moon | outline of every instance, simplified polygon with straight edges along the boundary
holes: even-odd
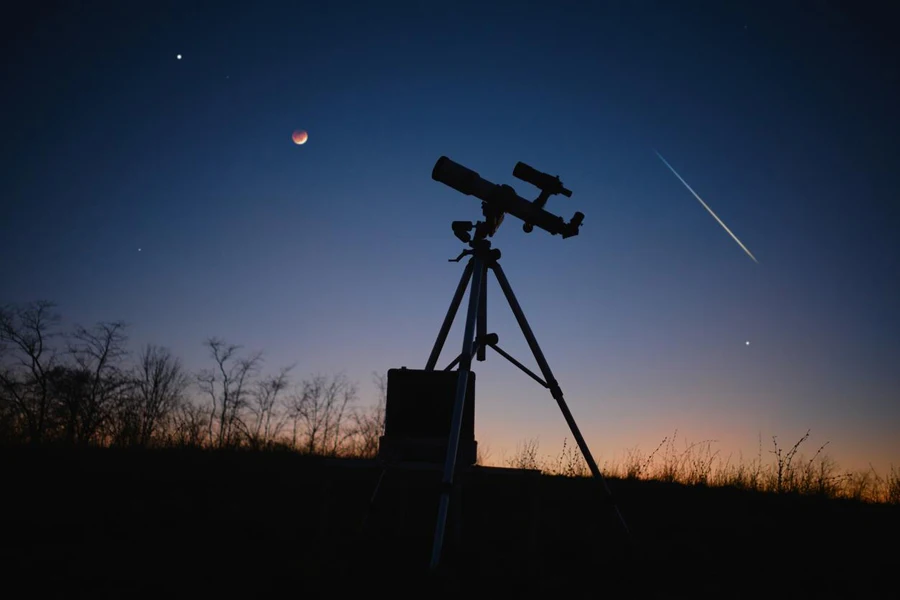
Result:
[[[301,145],[305,144],[308,139],[308,133],[304,130],[295,130],[292,135],[293,142],[297,145]]]

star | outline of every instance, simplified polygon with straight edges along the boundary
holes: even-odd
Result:
[[[137,251],[140,252],[143,250],[140,248],[138,248]]]
[[[176,57],[177,60],[181,60],[182,59],[182,55],[181,54],[177,54]]]
[[[749,340],[745,342],[745,345],[749,346],[750,345],[750,341]]]

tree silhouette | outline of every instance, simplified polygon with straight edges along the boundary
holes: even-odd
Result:
[[[78,326],[71,338],[70,350],[76,365],[75,370],[79,371],[77,392],[69,398],[66,431],[66,440],[75,443],[88,443],[102,433],[102,428],[108,424],[115,401],[128,388],[130,381],[123,369],[122,360],[126,355],[125,343],[127,339],[124,333],[124,322],[100,322],[91,329]]]
[[[82,439],[82,431],[81,422],[84,409],[89,403],[89,398],[91,394],[92,374],[86,369],[64,365],[58,365],[49,371],[48,375],[49,387],[52,397],[52,421],[57,425],[58,433],[66,443],[74,444]]]
[[[189,384],[189,378],[182,368],[180,360],[164,347],[148,344],[142,350],[137,363],[130,374],[130,391],[122,396],[119,411],[119,429],[117,437],[121,444],[147,447],[157,438],[175,410],[183,403],[185,392]]]
[[[333,456],[338,454],[353,434],[352,429],[347,427],[346,419],[353,404],[357,398],[357,388],[342,373],[331,377],[319,374],[302,381],[298,391],[290,397],[288,411],[293,424],[292,445],[307,453]]]
[[[249,428],[249,443],[256,448],[262,448],[271,445],[282,431],[286,422],[283,411],[279,411],[279,396],[290,384],[288,376],[293,367],[284,367],[277,374],[268,376],[258,381],[256,387],[251,396],[249,410],[253,416],[253,420]]]
[[[172,416],[166,436],[167,442],[172,445],[179,447],[189,447],[198,448],[213,443],[209,436],[210,411],[209,407],[199,405],[192,402],[186,401],[177,406]]]
[[[60,318],[54,311],[55,304],[47,301],[36,301],[23,306],[9,306],[0,308],[0,383],[5,401],[15,415],[10,418],[23,420],[27,442],[42,443],[47,432],[51,415],[51,394],[49,373],[58,362],[60,353],[50,344],[58,334],[57,328]]]
[[[377,397],[375,405],[366,407],[353,413],[353,437],[354,443],[353,454],[363,458],[373,458],[378,454],[380,439],[384,431],[384,425],[387,390],[387,374],[374,372],[372,375],[376,388]]]
[[[228,344],[219,338],[213,337],[204,342],[216,364],[213,369],[203,370],[197,377],[199,387],[211,400],[211,409],[209,415],[208,433],[210,441],[219,447],[233,446],[239,443],[241,435],[246,429],[241,417],[241,412],[246,407],[252,379],[257,372],[262,358],[262,352],[253,353],[250,357],[241,358],[236,355],[241,346]]]

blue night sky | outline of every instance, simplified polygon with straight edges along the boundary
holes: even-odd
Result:
[[[373,371],[424,366],[465,263],[447,262],[464,248],[451,232],[451,221],[481,219],[480,202],[431,179],[433,163],[443,154],[532,200],[538,190],[511,175],[518,160],[559,177],[574,195],[551,197],[546,208],[568,220],[576,210],[586,214],[579,236],[563,239],[538,229],[527,235],[510,215],[493,239],[500,261],[595,456],[602,464],[637,446],[649,452],[667,435],[690,441],[714,439],[724,454],[756,456],[759,435],[767,452],[773,435],[789,446],[811,428],[809,452],[824,443],[843,468],[900,465],[900,201],[900,138],[898,49],[879,10],[832,3],[606,2],[329,2],[138,2],[44,3],[8,22],[2,80],[2,304],[52,299],[67,323],[126,320],[132,349],[151,341],[171,348],[192,371],[211,364],[202,342],[211,335],[265,354],[269,368],[296,363],[295,375],[343,372],[359,383],[363,403],[374,400]],[[477,363],[476,438],[498,459],[522,440],[538,437],[543,454],[555,455],[569,431],[550,394],[494,352]],[[501,347],[533,369],[535,363],[494,279],[489,282],[489,330],[499,334]],[[654,153],[659,151],[758,259],[754,263]],[[459,314],[439,363],[444,366],[461,350],[463,313]],[[295,128],[310,132],[305,146],[291,143]]]

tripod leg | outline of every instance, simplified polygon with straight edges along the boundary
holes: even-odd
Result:
[[[442,481],[440,502],[434,538],[430,568],[434,569],[439,565],[442,549],[451,492],[453,487],[453,481],[467,389],[468,379],[471,367],[475,329],[483,280],[485,279],[485,270],[483,261],[475,255],[470,263],[473,267],[473,278],[470,292],[467,316],[461,354],[457,387]]]
[[[467,263],[439,333],[432,351],[425,368],[426,371],[433,371],[453,322],[474,269],[474,257]]]
[[[578,446],[588,465],[593,476],[599,483],[602,491],[608,500],[612,498],[612,494],[587,445],[564,399],[562,391],[551,370],[505,275],[500,265],[494,262],[491,266],[524,335],[555,401],[556,400]],[[628,535],[628,528],[617,507],[613,505],[622,526]]]
[[[477,321],[477,340],[485,340],[487,333],[487,285],[488,281],[487,276],[488,267],[486,263],[483,263],[482,270],[483,271]],[[476,348],[476,360],[481,361],[486,361],[486,345],[483,343]]]

